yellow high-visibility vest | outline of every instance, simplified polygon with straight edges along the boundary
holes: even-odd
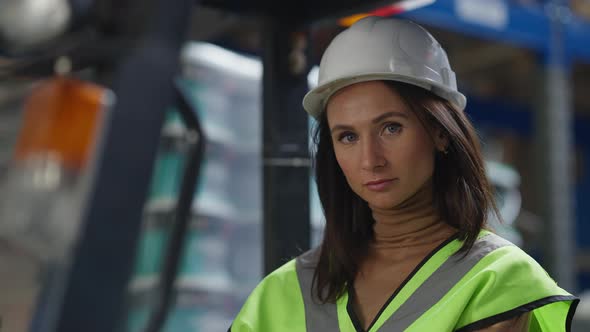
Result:
[[[570,331],[571,322],[578,299],[559,287],[538,263],[519,248],[498,236],[487,231],[482,231],[470,252],[465,256],[457,253],[463,243],[454,236],[444,242],[422,261],[386,303],[366,332],[414,331],[474,331],[531,311],[529,331]],[[314,249],[287,263],[266,277],[251,294],[230,327],[231,332],[335,331],[350,332],[363,331],[352,309],[348,291],[335,303],[321,304],[313,297],[312,280],[319,249]]]

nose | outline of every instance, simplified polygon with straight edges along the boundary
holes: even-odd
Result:
[[[361,166],[362,170],[368,171],[372,172],[379,168],[383,167],[387,164],[387,160],[385,157],[383,149],[378,139],[379,138],[371,137],[364,140],[361,145],[362,152],[361,153]]]

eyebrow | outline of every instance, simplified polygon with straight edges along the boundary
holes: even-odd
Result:
[[[400,112],[392,111],[380,115],[372,120],[371,123],[376,124],[384,120],[385,119],[392,117],[401,117],[407,119],[408,115],[406,113]],[[353,127],[348,125],[343,125],[337,124],[331,129],[331,133],[337,130],[349,130],[353,129]]]

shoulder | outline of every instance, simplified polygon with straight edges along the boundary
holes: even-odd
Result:
[[[515,317],[553,303],[566,302],[560,315],[565,319],[568,313],[569,303],[575,300],[573,296],[559,287],[541,265],[520,248],[506,240],[492,233],[486,233],[477,240],[472,250],[465,257],[466,261],[472,260],[472,266],[453,290],[462,300],[463,312],[457,326],[470,327],[464,330],[475,330],[470,328],[488,326],[494,323]]]
[[[319,257],[319,248],[315,248],[303,253],[295,258],[287,262],[266,276],[257,286],[253,293],[260,292],[269,288],[281,290],[285,287],[292,287],[299,288],[299,279],[301,276],[303,270],[315,270]]]
[[[314,248],[303,253],[278,268],[264,278],[261,284],[275,283],[284,284],[285,282],[289,283],[295,281],[294,279],[297,275],[301,275],[301,270],[314,270],[318,263],[320,248]]]
[[[314,264],[315,251],[311,250],[284,264],[265,277],[256,287],[250,295],[232,324],[231,331],[267,331],[298,330],[298,328],[293,329],[294,326],[305,326],[304,303],[301,288],[299,271]]]
[[[507,279],[512,284],[526,283],[526,285],[531,286],[531,282],[556,286],[555,282],[538,262],[517,246],[497,235],[490,232],[484,232],[478,239],[469,253],[464,257],[468,260],[472,260],[475,263],[472,274],[485,274],[494,275],[495,279],[501,281]]]
[[[264,299],[268,297],[280,297],[282,293],[287,292],[291,289],[299,288],[298,284],[296,272],[297,259],[292,259],[266,276],[256,287],[250,296],[250,298],[257,297]]]
[[[460,261],[465,260],[471,268],[465,274],[463,282],[489,283],[489,287],[482,290],[497,290],[520,289],[524,291],[520,296],[528,294],[532,297],[547,296],[560,290],[556,283],[539,263],[516,245],[490,232],[485,232],[478,239],[471,250],[463,257],[454,257],[459,264],[466,264]],[[533,291],[536,286],[537,290]]]

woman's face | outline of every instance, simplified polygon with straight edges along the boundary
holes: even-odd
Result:
[[[434,168],[435,147],[440,145],[433,141],[440,137],[439,133],[430,133],[393,88],[380,81],[371,81],[353,84],[339,91],[329,100],[327,107],[327,116],[336,158],[352,190],[369,204],[370,208],[387,209],[395,207],[420,189],[422,185],[432,177]]]

